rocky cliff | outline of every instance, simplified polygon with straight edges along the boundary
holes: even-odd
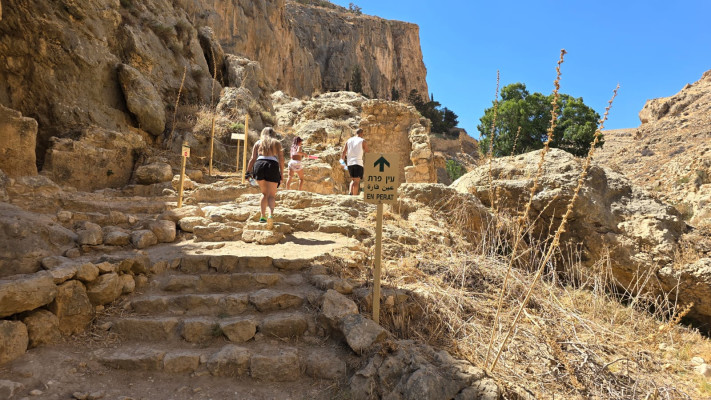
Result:
[[[672,96],[649,100],[639,114],[641,125],[635,129],[609,131],[605,133],[605,145],[596,157],[606,164],[625,174],[636,184],[647,189],[661,199],[675,206],[693,226],[711,226],[711,135],[711,71],[706,71],[700,80],[692,84],[688,84],[678,93]]]
[[[207,25],[212,27],[226,52],[243,55],[261,63],[277,88],[293,96],[311,95],[315,91],[344,90],[352,75],[353,68],[360,65],[363,76],[363,92],[373,97],[386,98],[394,88],[404,95],[414,88],[421,93],[428,93],[425,68],[419,42],[419,28],[414,24],[345,12],[338,9],[317,7],[284,0],[264,0],[260,1],[238,0],[225,1],[203,0],[181,4],[197,25]]]
[[[362,67],[364,93],[384,98],[394,87],[404,94],[413,88],[428,93],[416,25],[288,3],[283,0],[261,1],[234,0],[230,1],[101,0],[48,2],[37,0],[13,0],[5,3],[0,31],[0,104],[38,121],[38,132],[36,154],[37,164],[41,168],[52,137],[70,137],[88,126],[124,132],[135,126],[145,131],[148,144],[159,143],[179,91],[182,104],[210,103],[214,91],[229,83],[225,71],[212,70],[214,54],[198,27],[211,26],[226,52],[245,56],[261,63],[269,83],[295,96],[333,89],[344,89],[355,65]],[[220,83],[212,83],[214,73]]]

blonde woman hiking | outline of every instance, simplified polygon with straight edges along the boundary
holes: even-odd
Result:
[[[284,157],[281,144],[276,135],[276,131],[270,127],[266,127],[261,131],[260,138],[254,145],[252,153],[247,170],[251,171],[259,186],[262,193],[260,223],[267,223],[268,230],[273,228],[273,219],[276,191],[282,180],[282,170],[284,163]],[[269,207],[269,214],[266,213],[266,207]]]

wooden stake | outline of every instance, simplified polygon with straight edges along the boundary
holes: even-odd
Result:
[[[212,121],[211,134],[210,146],[209,167],[209,176],[212,176],[213,168],[213,156],[214,142],[215,120],[215,115],[213,111]]]
[[[239,167],[240,149],[240,143],[238,139],[237,143],[236,160],[236,173],[239,173]]]
[[[382,238],[383,205],[381,202],[377,206],[376,229],[375,265],[374,270],[373,306],[373,321],[379,324],[380,303],[381,269],[381,260]]]
[[[245,118],[244,141],[243,159],[243,163],[242,184],[246,183],[245,182],[245,178],[247,165],[247,157],[248,139],[248,135],[249,115],[247,114]]]
[[[181,151],[182,159],[182,163],[179,188],[178,208],[182,207],[183,196],[184,182],[185,171],[186,165],[186,161],[189,154],[190,153],[186,153],[186,148],[189,149],[185,140],[182,145]]]

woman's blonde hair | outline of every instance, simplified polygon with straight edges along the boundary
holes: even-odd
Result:
[[[260,155],[269,156],[276,156],[281,150],[281,144],[276,137],[276,131],[271,127],[265,127],[261,132],[259,141],[259,147],[258,151]]]

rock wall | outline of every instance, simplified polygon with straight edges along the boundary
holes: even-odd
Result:
[[[400,153],[401,177],[401,182],[415,183],[424,182],[436,182],[436,177],[430,144],[428,122],[421,117],[414,107],[401,103],[378,100],[370,100],[363,104],[362,120],[360,125],[364,130],[364,137],[368,142],[370,152]]]
[[[635,129],[618,130],[605,132],[605,145],[596,156],[606,165],[623,173],[637,185],[645,188],[659,198],[675,206],[692,225],[699,227],[705,226],[711,227],[708,206],[711,202],[711,117],[711,71],[706,71],[698,81],[687,85],[675,95],[649,100],[639,114],[641,125]]]
[[[35,149],[37,130],[37,123],[34,119],[22,117],[21,113],[7,108],[0,105],[0,142],[2,145],[0,148],[0,169],[10,176],[37,175],[37,169],[35,163]]]
[[[92,125],[121,132],[139,124],[129,109],[118,75],[118,66],[123,63],[137,70],[155,90],[160,98],[152,105],[162,110],[174,103],[185,70],[186,76],[182,97],[183,101],[209,101],[211,83],[206,62],[194,28],[182,10],[173,8],[172,2],[161,0],[121,2],[117,0],[90,0],[79,2],[69,0],[52,2],[40,0],[12,0],[5,3],[5,11],[0,29],[0,95],[0,103],[38,121],[38,130],[36,154],[39,166],[43,166],[45,151],[50,147],[50,137],[70,138],[77,131]]]
[[[364,94],[381,98],[388,98],[393,87],[404,97],[414,88],[421,93],[428,93],[426,74],[419,41],[419,29],[417,25],[318,7],[305,5],[285,0],[231,0],[227,1],[207,0],[185,0],[180,4],[197,24],[211,26],[226,52],[242,55],[261,63],[276,88],[296,97],[310,95],[315,91],[344,90],[356,64],[362,68]]]

